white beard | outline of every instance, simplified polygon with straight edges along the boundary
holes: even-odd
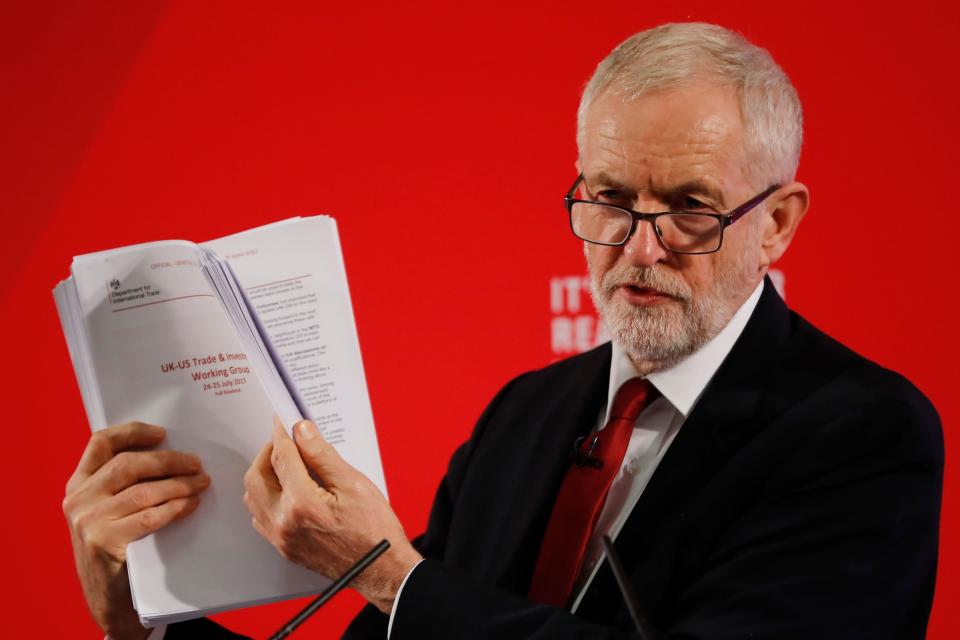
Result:
[[[714,285],[708,292],[695,296],[686,281],[678,274],[665,267],[638,268],[634,267],[614,267],[602,275],[591,269],[591,293],[594,304],[613,341],[625,349],[641,374],[668,368],[690,355],[719,333],[736,311],[737,293],[743,289],[744,265],[742,261],[718,272]],[[625,284],[652,288],[672,297],[665,303],[649,306],[631,305],[617,292],[617,288]]]

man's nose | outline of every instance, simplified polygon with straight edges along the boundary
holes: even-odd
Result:
[[[630,264],[639,267],[650,267],[667,258],[667,253],[660,243],[653,222],[641,220],[637,224],[637,228],[624,247],[623,254]]]

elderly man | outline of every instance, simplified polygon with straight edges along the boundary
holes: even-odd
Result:
[[[599,541],[604,533],[614,538],[643,613],[659,635],[681,638],[923,638],[935,580],[943,453],[939,419],[930,404],[907,380],[845,349],[786,308],[765,273],[784,254],[808,206],[808,190],[794,179],[801,145],[801,109],[792,84],[767,53],[719,26],[674,23],[638,33],[603,60],[584,92],[578,116],[579,174],[565,198],[573,233],[583,241],[596,304],[614,342],[511,381],[492,401],[468,442],[456,452],[437,494],[426,534],[410,545],[389,505],[368,481],[343,462],[309,422],[296,425],[293,441],[279,427],[245,478],[253,526],[289,559],[329,576],[338,575],[377,541],[388,537],[393,547],[352,585],[371,603],[346,633],[349,638],[633,638],[633,625]],[[93,615],[112,637],[146,638],[131,608],[122,564],[125,545],[135,534],[106,526],[107,503],[141,479],[167,475],[143,506],[148,530],[190,513],[205,485],[196,461],[175,453],[126,456],[133,470],[125,487],[102,485],[119,450],[157,443],[163,433],[141,425],[121,425],[92,440],[70,485],[64,506],[71,517],[78,568]],[[236,637],[206,620],[156,630],[152,637]]]

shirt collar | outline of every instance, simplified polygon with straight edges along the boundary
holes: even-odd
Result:
[[[762,280],[749,297],[734,314],[728,323],[718,334],[689,356],[670,368],[649,374],[647,378],[666,400],[686,419],[698,399],[740,336],[759,300],[763,287]],[[608,391],[607,414],[617,391],[624,382],[639,375],[624,348],[614,342],[612,346],[612,356]]]

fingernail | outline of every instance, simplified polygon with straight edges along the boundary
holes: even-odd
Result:
[[[192,454],[188,454],[188,458],[189,464],[191,468],[199,470],[202,466],[199,456]]]
[[[309,439],[315,437],[318,433],[317,427],[311,422],[304,420],[297,423],[296,427],[297,437],[304,439]]]
[[[210,484],[211,482],[211,478],[208,474],[204,473],[200,473],[199,481],[202,486],[206,486]]]

